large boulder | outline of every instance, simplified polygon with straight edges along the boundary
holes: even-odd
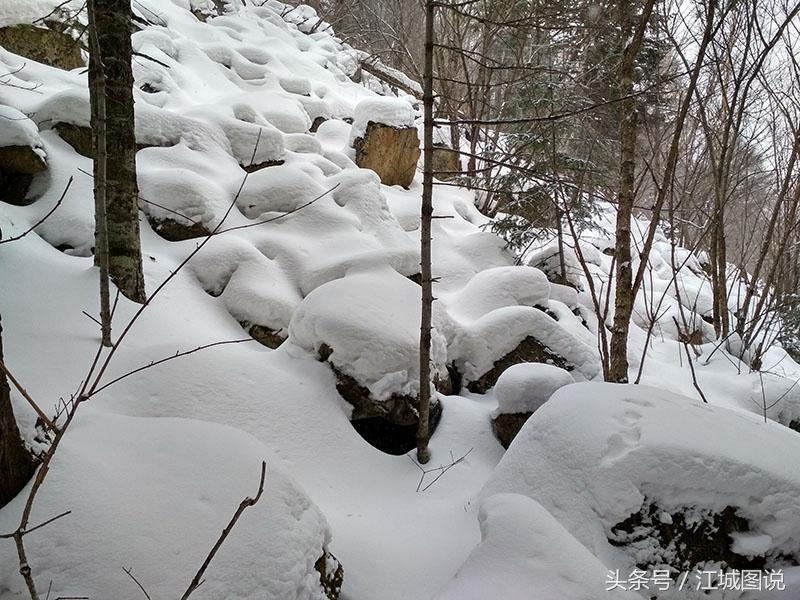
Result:
[[[20,111],[7,106],[0,105],[0,160],[0,200],[13,204],[20,205],[28,204],[31,200],[26,197],[34,175],[47,169],[45,150],[35,123]]]
[[[583,326],[579,318],[560,302],[549,303],[551,285],[541,270],[532,267],[518,266],[487,269],[478,273],[459,292],[443,295],[443,299],[453,320],[449,338],[448,355],[453,369],[460,373],[462,382],[471,392],[484,393],[494,385],[503,371],[514,364],[530,362],[545,363],[573,372],[580,379],[593,379],[600,371],[599,357],[593,337]]]
[[[415,430],[418,422],[419,388],[419,287],[387,266],[370,270],[351,272],[344,277],[322,285],[307,296],[296,309],[289,325],[289,341],[329,363],[335,375],[339,393],[353,408],[351,419],[359,432],[371,443],[384,451],[401,454],[415,447]],[[434,381],[446,379],[446,341],[438,329],[439,305],[434,307],[434,325],[431,350],[432,376]],[[441,408],[434,394],[432,405],[433,426]]]
[[[351,137],[351,145],[355,152],[355,162],[359,167],[371,169],[378,174],[382,183],[388,185],[410,186],[413,180],[420,155],[419,138],[417,129],[414,124],[414,111],[406,101],[395,98],[376,98],[362,101],[355,107],[355,119],[352,126]]]
[[[65,70],[69,70],[84,67],[80,42],[67,33],[28,24],[19,24],[0,28],[0,46],[13,53],[38,62]]]
[[[525,424],[481,493],[487,498],[497,493],[520,493],[536,500],[607,567],[628,574],[635,568],[647,571],[667,569],[673,573],[687,573],[710,564],[726,569],[775,569],[800,562],[800,474],[795,466],[800,458],[800,436],[776,423],[762,421],[755,415],[712,406],[648,386],[598,383],[578,383],[559,389]],[[702,598],[734,598],[717,590]],[[672,597],[650,588],[649,598]]]
[[[574,379],[568,371],[549,364],[535,363],[519,363],[508,368],[500,375],[493,391],[498,403],[498,408],[493,417],[493,428],[502,445],[507,448],[529,417],[538,409],[561,387],[574,383]]]

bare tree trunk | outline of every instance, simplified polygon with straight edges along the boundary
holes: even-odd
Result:
[[[4,371],[0,368],[0,508],[6,504],[17,495],[30,479],[34,472],[35,463],[31,455],[26,448],[18,430],[11,403],[9,385]],[[0,362],[4,362],[2,340],[2,321],[0,316]]]
[[[100,58],[100,50],[94,15],[94,0],[89,0],[87,7],[89,26],[90,47],[89,76],[91,111],[91,127],[93,135],[94,157],[95,244],[94,262],[99,268],[101,333],[103,346],[111,347],[111,328],[109,278],[109,258],[107,228],[106,201],[107,130],[106,125],[106,95],[104,68]]]
[[[101,69],[102,73],[93,76],[103,78],[106,95],[106,216],[110,277],[123,295],[136,302],[142,303],[146,299],[142,269],[139,233],[138,189],[136,178],[136,143],[134,129],[133,75],[131,65],[131,8],[129,0],[93,0],[93,17],[99,54],[90,64],[90,68]],[[97,171],[101,157],[96,155],[94,167]]]
[[[417,439],[417,460],[424,465],[430,460],[429,442],[429,422],[431,387],[430,380],[430,356],[433,296],[432,291],[431,242],[433,171],[433,52],[434,0],[426,0],[425,43],[425,53],[423,87],[424,93],[423,185],[421,216],[421,281],[422,291],[421,300],[420,355],[419,416]]]
[[[649,15],[643,15],[643,21],[640,25],[641,35],[630,40],[624,48],[618,74],[619,83],[620,111],[619,125],[620,155],[618,206],[616,221],[616,266],[615,309],[610,346],[610,360],[608,380],[625,384],[628,380],[627,342],[634,301],[631,243],[631,223],[635,192],[635,160],[637,121],[635,100],[632,96],[635,59],[643,36],[644,26]],[[629,38],[631,30],[631,15],[632,9],[630,0],[623,0],[619,6],[619,21],[622,32],[623,44]]]

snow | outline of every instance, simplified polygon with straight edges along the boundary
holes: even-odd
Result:
[[[633,600],[640,597],[633,593],[616,590],[606,592],[603,586],[607,571],[603,564],[583,546],[551,515],[536,501],[518,494],[496,494],[482,501],[478,517],[481,529],[482,540],[449,584],[433,600],[483,600],[500,596],[506,600],[593,600],[600,598]]]
[[[668,513],[687,508],[718,512],[731,505],[750,523],[751,532],[734,540],[733,550],[744,554],[795,555],[800,551],[800,478],[793,462],[776,459],[800,452],[800,436],[773,423],[765,423],[750,415],[700,403],[666,391],[645,386],[596,383],[577,383],[560,389],[527,421],[482,491],[483,498],[498,493],[520,493],[536,500],[609,568],[631,571],[633,564],[648,557],[649,548],[639,548],[640,556],[608,543],[610,528],[639,510],[645,500],[655,502]]]
[[[224,14],[201,23],[188,9],[214,7],[204,0],[136,0],[135,11],[153,23],[133,35],[134,48],[168,66],[144,59],[134,61],[137,139],[146,147],[136,153],[142,209],[151,218],[189,218],[221,229],[147,308],[116,355],[104,380],[201,345],[246,338],[248,325],[259,324],[289,338],[275,351],[254,342],[216,346],[119,381],[82,407],[35,506],[34,523],[69,509],[74,513],[29,536],[32,567],[43,589],[52,578],[55,594],[138,599],[140,592],[119,567],[130,567],[155,599],[179,596],[242,497],[255,493],[261,458],[269,463],[265,497],[245,515],[211,567],[197,598],[318,598],[314,562],[328,546],[345,567],[343,600],[459,598],[600,598],[607,568],[629,569],[636,558],[607,543],[608,528],[640,507],[645,496],[659,501],[665,522],[673,509],[691,505],[709,512],[733,502],[754,526],[731,542],[739,553],[798,552],[798,436],[784,427],[800,417],[800,367],[777,345],[765,351],[765,373],[752,373],[723,347],[716,351],[706,323],[712,295],[700,265],[706,258],[677,247],[674,258],[685,266],[672,282],[672,248],[659,233],[630,335],[631,380],[641,366],[644,386],[560,385],[601,378],[597,322],[586,276],[572,247],[564,255],[570,287],[546,281],[561,269],[553,243],[530,249],[519,267],[467,189],[436,186],[433,231],[434,319],[433,368],[442,377],[453,363],[470,383],[528,336],[540,341],[575,369],[568,374],[548,364],[509,367],[489,393],[438,397],[444,412],[431,444],[434,470],[464,456],[426,491],[416,492],[422,474],[411,459],[382,454],[355,433],[330,368],[317,359],[321,343],[331,347],[330,364],[369,388],[375,397],[418,392],[419,286],[407,278],[419,274],[420,177],[407,190],[382,186],[374,172],[357,168],[349,156],[352,139],[372,120],[410,128],[418,121],[412,98],[380,97],[387,85],[351,82],[360,55],[337,39],[312,9],[270,1],[261,6],[229,1]],[[58,121],[89,126],[86,72],[56,70],[1,50],[0,114],[16,119],[0,126],[0,139],[46,151],[48,170],[33,177],[29,207],[0,204],[2,238],[20,234],[52,210],[72,176],[73,182],[58,209],[28,237],[0,247],[0,304],[7,363],[47,410],[74,391],[98,347],[98,328],[82,313],[97,314],[91,160],[79,155],[50,128]],[[610,281],[613,207],[600,204],[600,224],[584,231],[578,244],[602,305],[615,303]],[[140,220],[147,291],[151,293],[197,246],[198,240],[167,242]],[[494,413],[537,409],[506,455],[491,431]],[[711,405],[700,404],[672,316],[702,329],[694,372]],[[22,593],[13,544],[0,540],[0,597]],[[31,20],[56,6],[49,0],[4,0],[0,22]],[[11,397],[22,435],[35,448],[35,415],[16,391]],[[0,534],[18,524],[22,495],[0,511]],[[137,307],[122,298],[112,327],[117,336]],[[658,303],[662,312],[647,340],[648,315]],[[787,585],[800,586],[800,574],[787,568]],[[326,118],[314,134],[309,129],[316,117]]]
[[[351,145],[353,141],[364,136],[370,122],[381,124],[399,129],[415,127],[415,111],[409,102],[403,98],[377,97],[362,100],[354,108],[354,119],[350,135]]]
[[[575,381],[572,375],[563,369],[551,365],[539,363],[519,363],[508,368],[500,375],[494,389],[494,394],[498,401],[498,411],[505,414],[533,412],[540,408],[558,389]]]
[[[3,126],[0,129],[0,147],[15,146],[26,146],[34,149],[41,155],[43,154],[42,149],[42,144],[36,124],[20,111],[12,107],[8,106],[0,105],[0,122]]]
[[[419,305],[420,287],[388,268],[378,270],[349,272],[346,276],[319,287],[302,301],[293,315],[289,328],[289,338],[291,342],[311,353],[318,353],[323,343],[333,350],[328,360],[341,371],[369,389],[374,399],[383,400],[395,394],[416,396],[419,391],[419,338],[420,316]],[[445,376],[446,341],[435,325],[432,331],[431,358],[434,373]]]
[[[83,596],[132,600],[142,594],[122,569],[132,569],[134,576],[148,589],[162,597],[180,597],[243,498],[257,494],[261,459],[269,462],[263,496],[254,507],[248,508],[205,574],[205,580],[196,597],[243,599],[258,597],[303,600],[325,600],[314,565],[330,542],[330,530],[321,512],[287,475],[263,444],[237,430],[219,425],[180,418],[146,419],[97,413],[89,408],[80,418],[63,442],[31,516],[32,526],[67,510],[72,513],[47,527],[46,531],[26,537],[27,552],[39,588],[47,590],[51,581],[54,596]],[[0,544],[0,576],[8,593],[21,596],[26,588],[18,570],[14,544]],[[0,530],[14,530],[24,498],[22,494],[0,513]],[[127,535],[109,535],[122,529]]]

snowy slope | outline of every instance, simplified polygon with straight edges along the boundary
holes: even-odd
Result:
[[[406,278],[419,272],[420,178],[407,190],[382,186],[374,173],[354,167],[350,142],[363,117],[385,87],[368,78],[366,87],[350,81],[357,54],[324,29],[310,32],[317,18],[308,7],[292,10],[279,2],[229,4],[227,14],[199,20],[190,9],[211,14],[212,4],[193,0],[136,0],[136,13],[152,24],[132,36],[137,51],[157,60],[135,59],[137,135],[148,146],[137,154],[142,203],[142,238],[147,291],[152,292],[197,245],[198,240],[168,242],[147,221],[178,213],[211,228],[232,229],[213,238],[169,284],[133,328],[103,381],[159,359],[209,343],[249,337],[242,325],[259,324],[289,339],[275,351],[250,342],[210,348],[119,381],[82,407],[36,508],[35,521],[69,509],[74,512],[31,538],[29,557],[40,588],[64,594],[135,599],[140,592],[119,567],[130,567],[154,597],[176,597],[243,496],[255,493],[260,459],[268,460],[267,490],[209,572],[206,597],[314,598],[319,589],[312,563],[328,547],[344,566],[343,600],[459,598],[487,583],[514,580],[497,597],[521,597],[527,586],[545,585],[552,597],[601,598],[604,566],[610,566],[599,541],[577,531],[574,520],[596,518],[596,508],[572,490],[551,489],[585,503],[570,513],[527,488],[511,489],[509,471],[521,481],[535,481],[516,442],[496,470],[504,452],[490,429],[496,394],[440,396],[444,414],[432,441],[433,469],[464,457],[424,492],[440,471],[423,474],[410,458],[384,455],[354,432],[330,367],[316,360],[320,342],[334,346],[331,362],[381,395],[415,390],[416,284]],[[47,156],[48,170],[34,178],[31,206],[0,205],[2,238],[22,232],[53,208],[71,176],[75,178],[62,204],[34,235],[0,247],[0,306],[7,363],[36,399],[48,409],[73,392],[86,373],[99,341],[97,327],[81,312],[98,313],[97,273],[92,266],[93,214],[91,160],[79,155],[52,128],[55,123],[88,124],[86,73],[59,71],[0,50],[0,70],[15,87],[0,85],[0,111],[31,116],[17,131]],[[527,336],[537,337],[569,361],[576,381],[600,377],[596,322],[586,293],[549,283],[538,269],[518,266],[475,208],[470,191],[441,186],[436,194],[433,243],[437,306],[436,367],[455,362],[467,379],[476,378]],[[739,370],[724,349],[696,371],[712,404],[758,414],[762,378]],[[698,398],[667,315],[656,331],[642,381]],[[561,411],[548,401],[541,410],[567,425],[548,429],[554,446],[573,444],[576,419],[587,420],[586,438],[601,444],[621,433],[613,415]],[[800,370],[778,347],[767,354],[781,375],[764,375],[765,394],[786,396],[769,414],[785,423],[800,416],[800,390],[790,387]],[[12,542],[0,540],[0,598],[19,598],[23,589]],[[792,433],[773,423],[758,430],[754,443],[800,459]],[[601,252],[609,238],[590,231],[582,245],[599,282],[607,278],[611,259]],[[2,22],[28,21],[48,3],[16,0],[0,8]],[[579,488],[590,476],[594,455],[563,472],[551,464],[547,475]],[[699,275],[687,271],[680,281],[701,315],[709,292]],[[34,413],[16,392],[13,405],[24,436],[35,445]],[[15,527],[24,494],[0,511],[0,533]],[[723,442],[700,457],[750,465]],[[655,285],[669,292],[664,246],[658,246]],[[652,417],[685,447],[685,422]],[[643,328],[634,326],[630,354],[634,375],[644,342]],[[397,99],[387,117],[405,125],[416,114]],[[137,307],[121,299],[113,330],[120,332]],[[769,472],[789,495],[798,489],[796,477]],[[677,412],[702,410],[686,398],[673,401]],[[489,491],[514,491],[539,500],[489,496]],[[789,528],[774,537],[791,546],[796,534]],[[621,513],[637,507],[630,501],[612,507]],[[562,567],[568,556],[582,576]],[[764,425],[739,416],[744,428]],[[515,562],[497,559],[514,551]],[[659,462],[648,463],[657,477]]]

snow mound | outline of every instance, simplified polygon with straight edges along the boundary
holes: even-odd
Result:
[[[97,414],[88,409],[75,422],[51,466],[51,472],[34,505],[31,524],[37,524],[69,509],[73,512],[26,538],[27,553],[40,590],[52,583],[51,595],[136,600],[142,593],[121,568],[129,568],[154,598],[180,597],[243,498],[257,494],[261,460],[268,462],[263,496],[256,505],[246,510],[207,570],[204,583],[195,594],[198,598],[325,600],[314,565],[331,539],[327,522],[315,505],[281,470],[264,445],[243,432],[221,425],[175,418],[150,419]],[[13,543],[0,543],[0,576],[5,590],[20,598],[25,592]],[[0,513],[0,531],[13,531],[27,493],[23,492]]]
[[[291,211],[309,202],[324,192],[323,186],[311,176],[298,166],[288,164],[264,168],[250,175],[237,201],[237,205],[244,215],[251,219],[259,218],[262,214],[274,211],[283,212]]]
[[[230,278],[221,297],[230,314],[240,322],[260,325],[277,332],[285,333],[294,310],[301,300],[300,294],[277,263],[259,254],[250,259],[241,262]]]
[[[800,476],[794,464],[779,457],[800,454],[800,436],[772,422],[765,423],[751,415],[703,404],[669,392],[644,386],[581,382],[560,389],[527,421],[482,491],[483,498],[499,492],[520,493],[538,501],[608,567],[625,569],[660,558],[648,544],[614,547],[609,542],[612,528],[653,502],[668,514],[682,511],[697,515],[722,512],[731,506],[750,528],[741,534],[730,550],[766,557],[768,566],[778,555],[800,556]]]
[[[606,592],[603,587],[607,571],[603,564],[582,545],[535,500],[516,494],[498,494],[483,500],[478,514],[482,540],[447,586],[433,600],[485,600],[489,598],[501,598],[509,600],[595,600],[602,597],[610,600],[639,599],[638,595],[618,590]]]
[[[476,274],[461,291],[447,297],[445,301],[452,316],[458,319],[468,321],[477,319],[498,308],[518,305],[548,307],[551,285],[542,271],[533,267],[517,266],[504,266],[482,270]]]
[[[32,148],[44,159],[46,157],[36,124],[24,114],[18,110],[12,107],[0,104],[0,123],[2,123],[2,127],[0,127],[0,147],[17,146],[24,146]]]
[[[552,365],[540,363],[521,363],[512,366],[505,370],[498,379],[494,389],[495,396],[498,402],[498,413],[507,414],[533,412],[540,408],[557,390],[574,382],[572,375],[565,370]]]
[[[289,325],[289,340],[309,352],[318,354],[323,343],[333,351],[328,359],[335,367],[367,388],[376,400],[386,399],[394,394],[416,396],[419,390],[419,341],[420,313],[419,309],[420,287],[389,268],[363,272],[354,272],[317,288],[300,303]],[[437,328],[435,319],[432,334],[431,358],[433,375],[446,376],[446,341]]]

